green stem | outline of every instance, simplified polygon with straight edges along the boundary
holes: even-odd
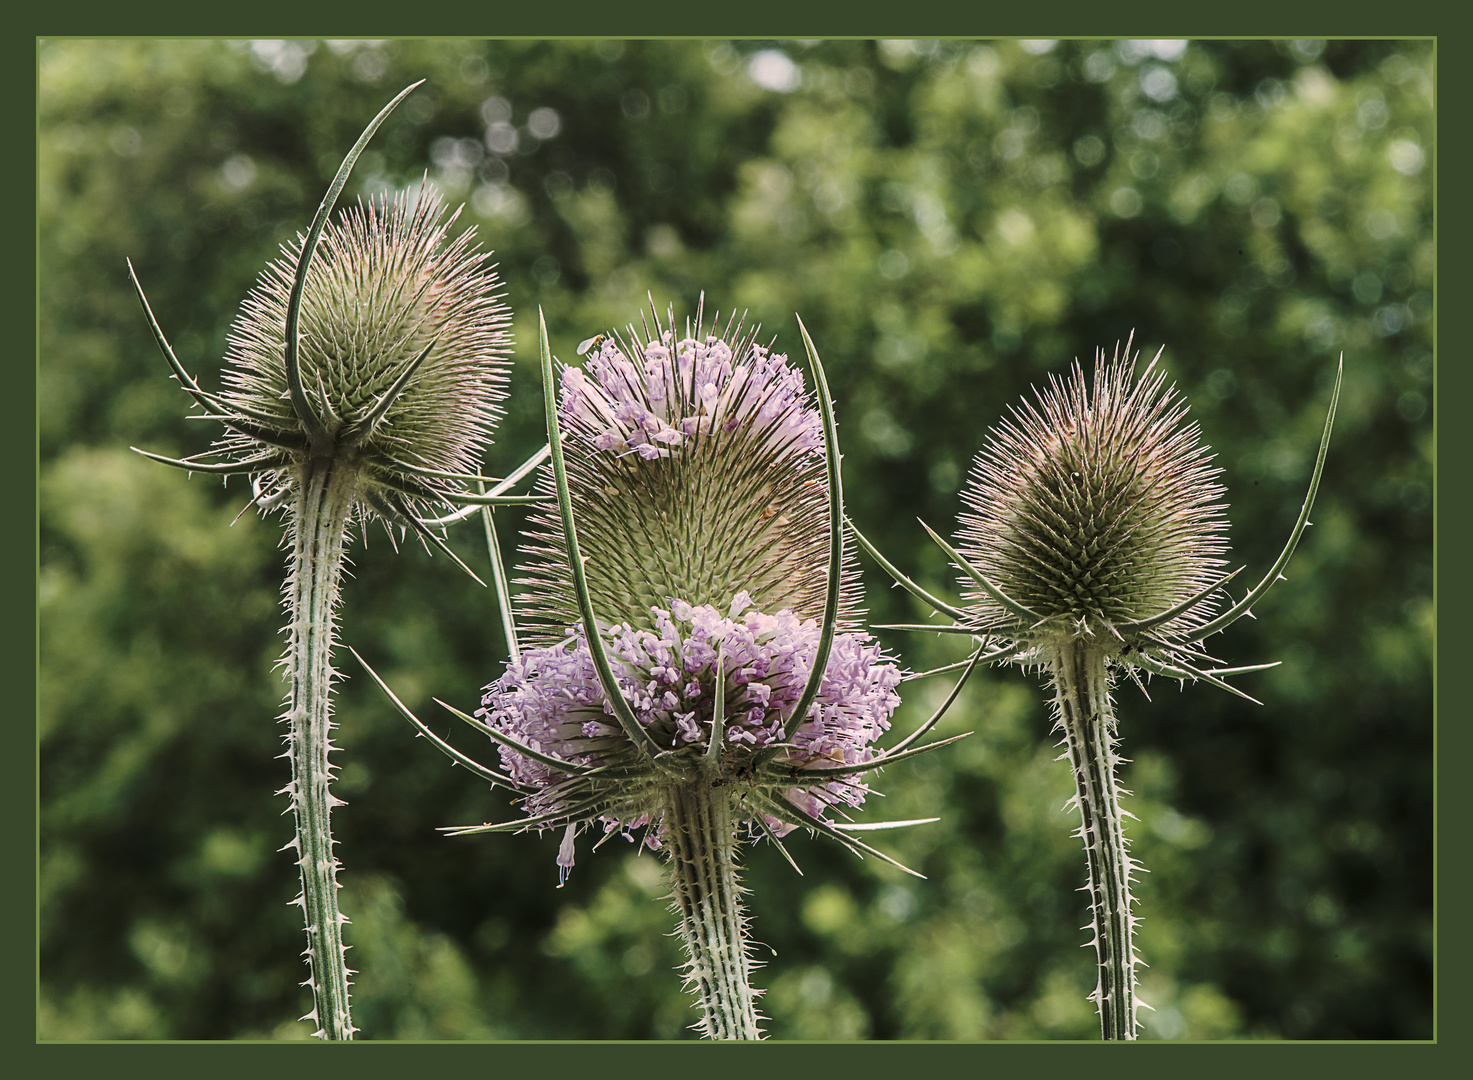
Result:
[[[302,892],[296,901],[304,907],[314,1008],[307,1017],[318,1021],[317,1036],[330,1040],[350,1040],[354,1031],[349,1012],[349,972],[345,964],[337,896],[336,861],[330,827],[331,807],[343,804],[330,794],[332,648],[336,638],[336,612],[345,536],[358,479],[352,468],[331,459],[313,458],[302,469],[291,526],[292,560],[287,587],[291,634],[287,660],[291,685],[288,711],[293,807],[296,823],[295,846],[302,879]]]
[[[1081,812],[1080,834],[1085,845],[1099,983],[1091,996],[1098,1008],[1104,1040],[1136,1038],[1135,955],[1132,939],[1135,919],[1131,912],[1130,876],[1136,865],[1129,856],[1115,771],[1117,743],[1105,652],[1084,643],[1072,642],[1056,647],[1048,663],[1055,689],[1056,731],[1062,731],[1076,786],[1075,800]]]
[[[688,985],[699,997],[703,1015],[699,1030],[713,1040],[761,1040],[750,977],[751,964],[746,933],[747,918],[741,906],[736,854],[737,845],[730,796],[706,782],[672,784],[668,789],[665,814],[668,854],[667,864],[675,909],[681,920],[680,931],[689,958],[687,971]]]

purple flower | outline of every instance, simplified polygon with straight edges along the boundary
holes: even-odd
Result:
[[[486,692],[479,715],[499,745],[508,780],[522,789],[525,819],[491,827],[500,830],[602,826],[603,832],[666,847],[680,875],[691,872],[690,851],[720,834],[732,859],[737,829],[767,836],[791,860],[780,838],[800,825],[858,852],[887,857],[848,833],[845,818],[869,793],[862,778],[893,759],[875,745],[897,705],[901,671],[863,631],[857,569],[841,546],[834,580],[832,530],[842,504],[831,484],[824,415],[798,369],[731,318],[721,332],[707,332],[700,312],[678,333],[670,316],[604,339],[583,367],[563,367],[557,413],[564,487],[545,471],[538,484],[548,503],[531,514],[522,563],[521,652]],[[565,531],[564,503],[577,532],[582,581],[575,584]],[[812,672],[823,639],[829,651],[817,681]],[[601,635],[591,652],[585,610]],[[609,663],[600,684],[595,652]]]
[[[832,806],[860,807],[869,788],[855,776],[793,787],[793,773],[874,761],[874,742],[888,729],[902,672],[865,633],[836,635],[817,697],[789,744],[782,741],[783,725],[808,680],[821,631],[817,619],[799,620],[790,610],[765,615],[743,591],[723,614],[714,606],[672,602],[670,609],[651,608],[652,629],[621,624],[608,629],[605,642],[620,687],[639,721],[662,750],[695,765],[704,757],[712,739],[717,663],[725,672],[720,746],[737,781],[777,790],[807,813],[821,820]],[[486,691],[478,717],[519,744],[575,765],[616,767],[631,760],[636,750],[622,732],[600,686],[580,624],[556,645],[524,651]],[[587,791],[551,766],[503,744],[500,755],[509,777],[531,790],[526,809],[535,816],[573,808],[569,800],[585,797]],[[652,847],[661,835],[663,806],[657,796],[645,802],[638,788],[599,816],[608,832],[654,825],[646,835]],[[780,837],[796,826],[755,806],[744,807],[747,821],[760,813],[765,824]],[[777,752],[744,776],[739,762],[756,761],[754,751],[775,746]]]
[[[788,365],[786,357],[749,342],[737,354],[725,340],[714,335],[676,340],[674,332],[667,330],[655,341],[631,347],[614,337],[607,338],[584,369],[564,369],[559,418],[569,431],[596,448],[618,455],[635,454],[646,460],[670,456],[695,436],[738,432],[753,445],[786,452],[822,456],[822,424],[817,410],[808,402],[800,372]]]

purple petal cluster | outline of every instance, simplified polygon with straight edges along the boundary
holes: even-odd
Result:
[[[786,355],[772,353],[756,343],[740,345],[736,351],[717,335],[677,340],[668,330],[658,340],[639,345],[633,358],[619,340],[608,337],[584,369],[569,367],[562,372],[561,422],[597,448],[619,454],[634,453],[645,459],[666,457],[697,436],[745,429],[765,447],[821,455],[823,443],[821,416],[805,395],[801,373],[788,365]]]
[[[710,743],[718,660],[725,670],[723,760],[748,758],[744,751],[783,742],[783,725],[807,682],[820,635],[819,620],[799,620],[791,611],[763,614],[744,590],[736,596],[725,615],[711,605],[692,606],[676,599],[668,610],[653,608],[654,630],[618,625],[607,631],[606,649],[620,689],[640,722],[664,750],[695,748],[694,761]],[[477,714],[495,729],[537,751],[577,764],[599,765],[621,759],[631,748],[600,686],[580,625],[559,645],[525,651],[487,691]],[[873,761],[873,743],[889,726],[901,673],[866,633],[836,634],[816,700],[792,739],[764,768],[822,768]],[[830,783],[779,790],[797,806],[816,817],[836,803],[859,807],[869,789],[854,776]],[[503,745],[501,757],[510,777],[555,799],[565,774]],[[659,807],[651,806],[605,822],[607,828],[626,830],[658,819]],[[534,795],[527,808],[544,814],[554,807]],[[795,826],[767,818],[779,835]]]

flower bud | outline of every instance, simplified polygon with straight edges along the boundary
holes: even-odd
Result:
[[[293,409],[284,359],[287,310],[302,237],[262,272],[229,336],[224,399],[261,427],[281,435],[285,443],[308,447],[292,457],[333,456],[356,464],[366,494],[379,485],[424,502],[456,490],[455,483],[419,471],[473,472],[491,436],[505,394],[509,319],[496,274],[469,229],[452,238],[438,196],[423,187],[351,206],[325,228],[305,279],[299,319],[299,373],[307,404],[326,439],[313,444],[311,426]],[[235,432],[226,436],[221,447],[245,454],[260,450],[248,436]]]
[[[1116,630],[1171,610],[1209,587],[1221,577],[1227,524],[1210,449],[1200,442],[1198,425],[1184,423],[1187,408],[1152,361],[1137,379],[1127,343],[1126,356],[1098,353],[1091,385],[1077,363],[1066,379],[1051,377],[1049,387],[997,425],[975,463],[962,497],[970,512],[962,514],[957,548],[971,566],[1008,598],[1039,616],[1035,626],[964,576],[966,608],[977,628],[1022,641],[1089,640],[1114,653],[1128,645]],[[1153,629],[1165,641],[1182,640],[1211,616],[1213,601],[1207,597]]]

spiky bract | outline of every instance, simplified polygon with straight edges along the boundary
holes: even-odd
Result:
[[[510,320],[489,255],[473,243],[473,229],[449,235],[458,213],[446,218],[438,195],[425,186],[350,207],[324,229],[305,281],[300,308],[299,357],[301,384],[321,437],[293,409],[284,359],[288,304],[302,243],[300,235],[260,276],[230,334],[223,400],[276,439],[264,486],[290,484],[307,458],[331,456],[357,471],[359,508],[395,517],[454,496],[462,485],[431,472],[473,473],[491,436],[505,392]],[[217,445],[236,458],[258,457],[263,445],[248,435],[233,430]]]
[[[1128,343],[1124,355],[1098,353],[1091,386],[1077,362],[1067,379],[1050,378],[1050,387],[997,426],[977,459],[963,498],[971,512],[962,514],[958,551],[1003,594],[1037,616],[1033,621],[1008,608],[967,574],[963,578],[967,611],[977,629],[1009,638],[1044,643],[1088,639],[1114,657],[1128,655],[1132,645],[1170,651],[1212,614],[1210,595],[1152,628],[1150,639],[1134,640],[1130,627],[1189,601],[1221,578],[1227,522],[1210,450],[1200,442],[1198,426],[1184,422],[1187,408],[1152,360],[1137,379]]]
[[[823,615],[829,543],[827,493],[821,421],[799,372],[736,324],[718,336],[697,325],[677,337],[672,312],[664,329],[608,336],[585,370],[564,367],[558,417],[567,435],[564,455],[590,595],[599,621],[651,628],[653,608],[669,608],[672,599],[724,609],[743,590],[765,614],[789,610],[802,620]],[[578,616],[557,511],[535,512],[529,525],[522,611],[537,623],[531,634],[551,645]],[[839,629],[857,626],[858,582],[852,563],[846,565],[839,610]],[[550,470],[540,478],[541,493],[555,494]]]

